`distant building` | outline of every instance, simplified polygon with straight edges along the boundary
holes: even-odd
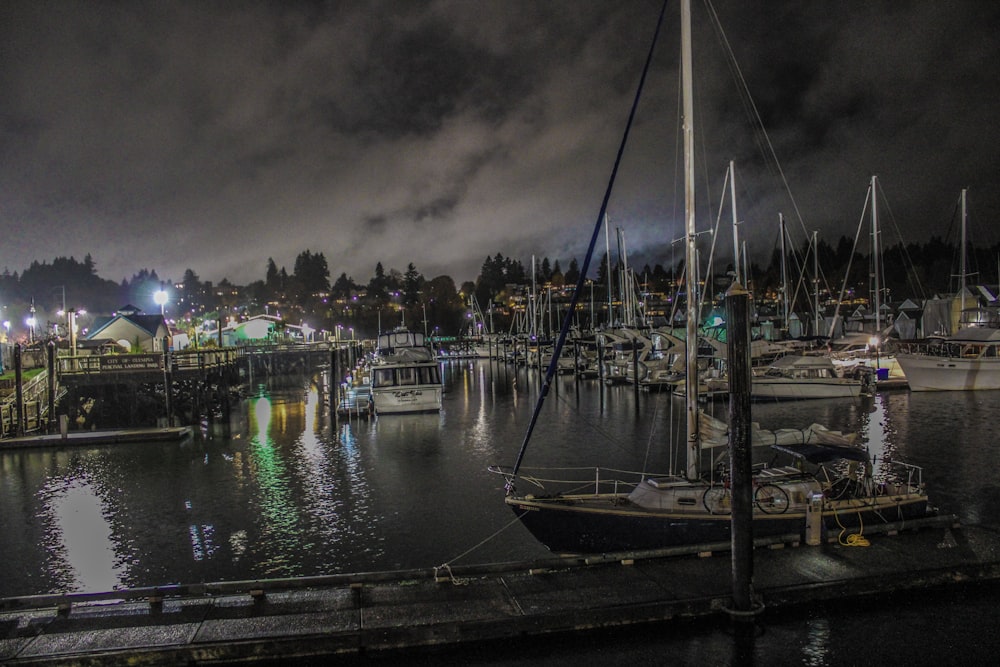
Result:
[[[232,321],[222,328],[221,342],[222,346],[236,346],[249,343],[256,343],[290,341],[313,341],[316,331],[306,325],[296,325],[285,323],[278,317],[267,315],[256,315],[246,320],[238,322]],[[219,329],[204,330],[204,339],[209,340],[219,341]]]
[[[163,351],[163,340],[170,346],[170,332],[166,321],[162,314],[146,315],[133,305],[126,305],[110,318],[96,320],[85,340],[98,342],[113,341],[123,352],[156,352]]]

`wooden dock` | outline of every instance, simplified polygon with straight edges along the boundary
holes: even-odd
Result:
[[[104,665],[237,663],[405,650],[420,647],[474,647],[476,642],[702,617],[730,617],[731,563],[727,543],[672,550],[657,554],[612,554],[591,558],[550,559],[546,561],[261,581],[217,583],[115,591],[101,594],[48,595],[0,600],[0,660],[6,665]],[[778,541],[760,542],[753,555],[760,614],[834,600],[862,599],[889,592],[931,590],[945,586],[1000,580],[1000,534],[985,528],[957,526],[953,517],[939,517],[906,524],[886,524],[865,530],[870,546],[850,546],[836,534],[819,547]]]
[[[186,427],[145,428],[118,429],[114,430],[70,431],[63,433],[46,434],[0,439],[0,449],[78,446],[85,446],[139,442],[156,442],[185,439],[192,435],[192,428]]]

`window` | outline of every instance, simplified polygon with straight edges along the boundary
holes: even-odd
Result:
[[[394,385],[393,373],[393,369],[375,369],[373,376],[373,386],[377,387],[390,386]]]

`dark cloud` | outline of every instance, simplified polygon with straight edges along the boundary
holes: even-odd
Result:
[[[190,267],[204,279],[245,282],[263,277],[267,257],[290,269],[304,249],[325,253],[332,273],[366,279],[380,260],[387,270],[413,263],[428,277],[448,273],[457,281],[474,278],[486,256],[580,258],[598,210],[659,8],[659,2],[497,0],[412,2],[99,3],[25,0],[0,4],[0,223],[5,231],[0,266],[19,272],[35,259],[92,254],[102,276],[118,281],[145,267],[176,280]],[[774,241],[777,213],[832,240],[854,232],[869,180],[878,173],[899,225],[916,241],[941,231],[961,187],[970,187],[973,217],[989,222],[999,215],[996,109],[1000,107],[999,45],[993,34],[1000,12],[995,3],[905,1],[825,3],[719,0],[714,6],[725,33],[712,30],[702,3],[696,1],[697,144],[703,225],[715,224],[726,164],[736,161],[739,205],[751,253],[766,257]],[[680,235],[676,8],[672,4],[609,212],[636,261],[672,262],[670,242]],[[723,58],[725,43],[733,51],[738,70]],[[733,82],[744,80],[751,96],[741,96]],[[753,127],[758,114],[767,133]]]

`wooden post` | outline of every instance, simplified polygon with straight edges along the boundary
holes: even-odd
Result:
[[[750,349],[749,293],[738,283],[734,283],[726,293],[727,346],[729,385],[729,449],[732,492],[731,539],[733,597],[735,612],[752,612],[753,544],[753,497],[751,431],[751,378]]]
[[[162,341],[163,351],[164,377],[165,410],[166,414],[167,427],[172,426],[172,414],[171,395],[172,377],[170,364],[171,362],[169,351],[169,341],[168,337],[163,337]]]
[[[48,373],[47,377],[48,391],[48,417],[46,431],[48,432],[54,429],[56,421],[55,416],[56,373],[56,366],[55,362],[56,354],[55,342],[51,341],[47,345],[47,369]]]
[[[26,416],[24,402],[23,385],[22,387],[23,375],[22,346],[19,342],[14,347],[15,387],[15,400],[17,421],[16,436],[23,436],[25,433],[25,418]]]
[[[330,408],[332,423],[336,424],[339,416],[338,410],[340,398],[340,385],[339,350],[335,345],[331,348],[330,369]]]
[[[598,376],[599,382],[602,386],[604,383],[604,366],[603,364],[604,358],[603,339],[599,334],[597,337],[597,354]]]
[[[574,375],[575,387],[578,389],[580,378],[580,346],[579,341],[574,341]]]
[[[635,410],[638,415],[639,409],[639,364],[638,359],[639,355],[638,350],[638,339],[632,339],[633,382],[634,386]]]
[[[601,414],[604,414],[606,388],[605,388],[604,361],[604,353],[603,340],[602,336],[596,335],[597,349],[598,378],[599,386],[599,409]]]

